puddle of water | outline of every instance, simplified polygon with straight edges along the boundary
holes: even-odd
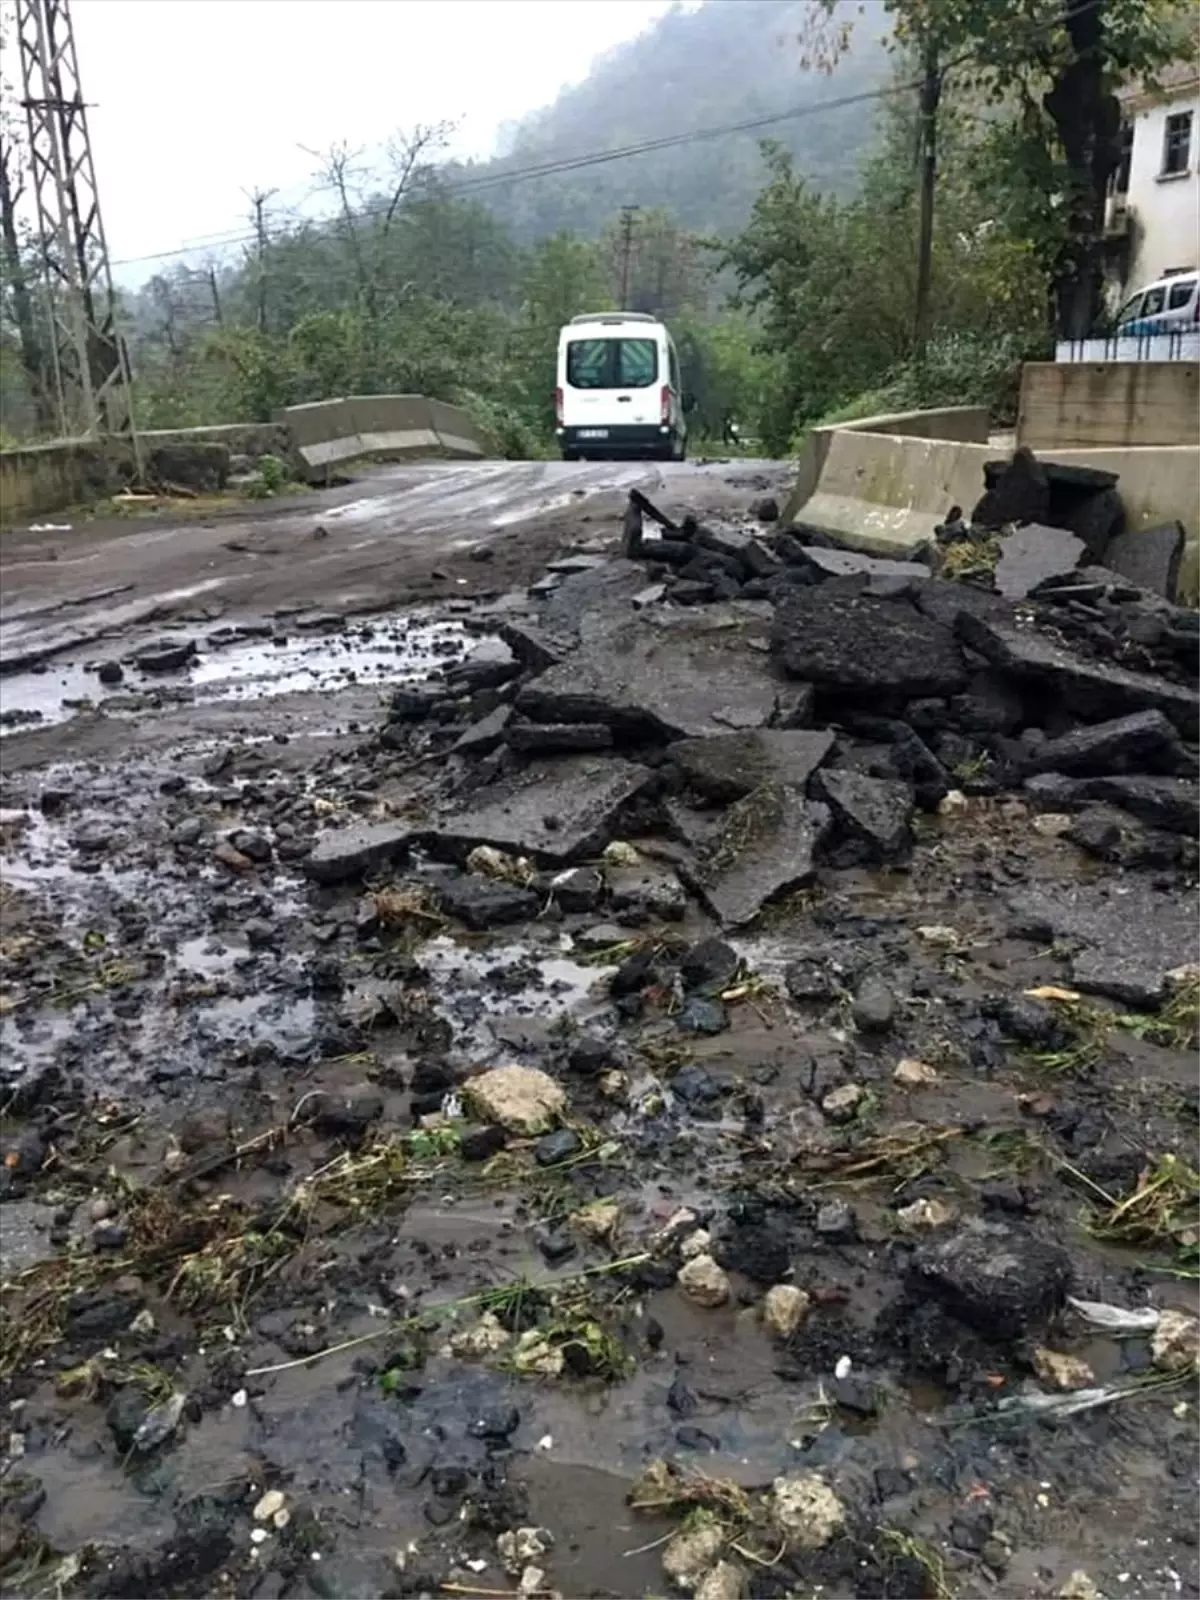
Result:
[[[200,639],[200,654],[188,667],[163,675],[144,675],[131,665],[122,684],[105,687],[83,663],[57,660],[47,670],[13,674],[5,680],[4,712],[37,714],[39,727],[67,720],[80,709],[99,708],[113,715],[132,715],[142,708],[142,698],[194,700],[201,702],[244,701],[357,684],[399,684],[419,682],[459,659],[476,640],[457,619],[410,615],[386,618],[337,634],[291,634],[279,643],[261,639],[207,646]],[[113,658],[128,652],[115,642],[107,652],[93,648],[86,659]],[[20,730],[19,725],[0,727],[0,737]]]

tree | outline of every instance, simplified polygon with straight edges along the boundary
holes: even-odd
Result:
[[[34,428],[40,433],[51,434],[58,431],[47,352],[39,332],[30,285],[28,254],[22,235],[20,207],[24,192],[24,149],[17,125],[11,120],[7,104],[0,108],[0,310],[15,330],[16,350],[28,395]],[[9,98],[7,84],[1,84],[6,102]]]
[[[1068,337],[1085,337],[1100,312],[1103,288],[1103,221],[1108,184],[1119,160],[1120,110],[1115,91],[1133,76],[1149,76],[1186,49],[1193,13],[1181,0],[959,0],[883,0],[894,29],[894,47],[937,61],[944,82],[959,96],[977,96],[1018,122],[1022,136],[1008,145],[1016,164],[1007,179],[1014,184],[1049,183],[1039,202],[1054,221],[1039,242],[1051,282],[1051,303],[1058,331]],[[819,36],[821,19],[832,20],[834,0],[814,0],[812,31]],[[847,41],[825,34],[824,49],[835,56]],[[809,41],[805,48],[819,58],[822,49]]]

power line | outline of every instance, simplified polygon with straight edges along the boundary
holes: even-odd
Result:
[[[758,131],[784,123],[920,91],[924,76],[732,123],[665,136],[631,145],[516,169],[443,182],[438,192],[454,197],[589,168],[702,141]],[[114,261],[119,266],[173,258],[205,248],[255,243],[256,234],[243,232],[205,237],[188,245]],[[1107,0],[1086,0],[1080,5],[1073,5],[1034,30],[1046,33],[1068,20],[1085,14],[1105,4]],[[944,63],[942,75],[973,60],[974,52],[966,51]],[[355,215],[366,219],[387,210],[387,202],[362,207]],[[317,226],[322,219],[311,219]]]

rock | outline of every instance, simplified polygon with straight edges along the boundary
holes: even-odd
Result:
[[[764,1327],[775,1337],[785,1341],[791,1338],[807,1316],[811,1302],[810,1296],[798,1287],[790,1284],[778,1284],[769,1289],[762,1302],[762,1316]]]
[[[838,1198],[827,1201],[819,1206],[814,1222],[814,1231],[818,1237],[830,1243],[843,1243],[852,1241],[857,1235],[857,1218],[853,1208],[846,1200]]]
[[[995,666],[1044,694],[1048,690],[1059,696],[1066,710],[1085,720],[1158,708],[1185,737],[1192,736],[1200,716],[1200,696],[1193,690],[1171,683],[1166,679],[1084,659],[1030,631],[963,613],[958,617],[957,630],[965,643]]]
[[[116,1391],[107,1409],[106,1421],[119,1451],[126,1454],[133,1450],[137,1433],[151,1408],[145,1395],[134,1384],[126,1384]]]
[[[252,1513],[253,1519],[257,1522],[266,1522],[272,1520],[278,1511],[283,1509],[286,1503],[286,1496],[281,1490],[272,1489],[265,1492],[254,1505]]]
[[[865,1091],[860,1085],[851,1083],[840,1086],[828,1092],[821,1101],[822,1114],[830,1121],[836,1124],[840,1124],[852,1121],[865,1095]]]
[[[462,1129],[459,1138],[459,1153],[464,1161],[477,1162],[488,1160],[504,1148],[506,1137],[504,1129],[496,1124],[479,1125]]]
[[[984,669],[972,675],[965,692],[950,701],[950,712],[959,727],[968,733],[1011,733],[1018,729],[1024,719],[1024,708],[1021,696],[1003,676],[989,669]]]
[[[932,574],[930,568],[917,562],[874,557],[861,552],[816,546],[804,546],[802,560],[797,564],[808,569],[819,582],[827,578],[837,578],[858,575],[873,579],[886,578],[918,582],[930,581]]]
[[[587,1076],[595,1076],[613,1067],[619,1058],[612,1042],[583,1033],[572,1042],[566,1062],[571,1071]]]
[[[603,876],[593,868],[578,867],[566,869],[557,873],[549,880],[548,889],[563,911],[570,913],[586,912],[594,909],[601,898],[605,886]]]
[[[810,1551],[825,1547],[844,1529],[847,1517],[842,1503],[822,1478],[813,1472],[775,1478],[766,1506],[772,1523],[791,1551]]]
[[[1123,839],[1122,829],[1119,822],[1108,809],[1099,807],[1085,811],[1071,821],[1071,826],[1066,830],[1065,837],[1086,853],[1102,860],[1114,860]]]
[[[441,686],[426,684],[422,685],[400,685],[393,690],[389,702],[387,719],[389,723],[402,723],[425,721],[434,709],[446,700],[446,692]]]
[[[726,1091],[722,1084],[703,1068],[694,1064],[684,1064],[672,1079],[670,1086],[672,1094],[686,1104],[694,1106],[710,1105],[722,1098]]]
[[[839,990],[833,976],[821,962],[810,959],[791,962],[784,970],[784,980],[789,996],[798,1003],[809,1003],[826,1001],[834,998]]]
[[[485,1312],[476,1324],[451,1336],[448,1342],[449,1349],[452,1354],[464,1360],[481,1360],[506,1348],[510,1341],[511,1336],[492,1312]]]
[[[635,914],[640,920],[657,919],[667,921],[681,921],[687,909],[687,894],[673,872],[646,863],[637,867],[608,869],[606,874],[611,903],[614,911],[620,914]]]
[[[672,745],[669,755],[690,787],[710,799],[723,802],[740,799],[765,783],[788,784],[801,789],[832,749],[834,735],[827,730],[773,729],[718,734],[703,738],[682,740]]]
[[[373,1090],[362,1090],[354,1093],[338,1094],[326,1091],[315,1091],[305,1097],[299,1108],[299,1119],[313,1126],[318,1132],[331,1136],[355,1140],[364,1138],[371,1125],[382,1117],[384,1107],[382,1096]]]
[[[702,1253],[694,1256],[683,1265],[678,1274],[677,1281],[687,1298],[697,1305],[707,1308],[715,1308],[728,1303],[731,1291],[730,1282],[725,1272],[710,1255]]]
[[[893,1081],[902,1087],[910,1089],[924,1087],[937,1081],[938,1075],[934,1067],[916,1058],[903,1058],[892,1072]]]
[[[877,1034],[889,1031],[893,1024],[896,1010],[896,1001],[891,991],[880,979],[869,976],[861,982],[855,993],[851,1013],[854,1024],[861,1032]]]
[[[1104,1600],[1101,1590],[1087,1573],[1081,1569],[1075,1569],[1069,1576],[1057,1592],[1059,1600]]]
[[[93,1227],[91,1236],[93,1247],[97,1250],[115,1250],[122,1249],[128,1241],[129,1231],[125,1224],[117,1221],[100,1221]]]
[[[1134,775],[1100,776],[1080,780],[1073,792],[1075,799],[1095,800],[1116,806],[1150,826],[1191,839],[1196,837],[1198,810],[1200,806],[1200,788],[1195,781],[1180,777]]]
[[[183,819],[172,828],[170,835],[171,842],[178,847],[190,847],[200,842],[207,829],[206,819],[198,816],[190,816]]]
[[[590,1242],[602,1245],[612,1245],[619,1228],[621,1219],[620,1205],[615,1199],[605,1198],[590,1202],[570,1214],[568,1224],[572,1230]]]
[[[774,709],[775,688],[763,667],[760,650],[767,628],[748,608],[713,607],[700,614],[671,616],[670,609],[646,612],[590,641],[587,650],[553,667],[520,691],[516,707],[529,720],[551,723],[598,722],[610,727],[617,738],[688,738],[735,729],[767,726]]]
[[[597,855],[616,828],[622,809],[651,782],[649,769],[618,759],[579,755],[531,765],[513,778],[490,787],[478,803],[414,834],[439,859],[461,859],[480,843],[556,865],[566,865],[578,858]]]
[[[485,689],[501,687],[519,674],[521,666],[513,650],[501,637],[482,640],[460,661],[451,667],[447,675],[447,683],[453,693],[472,693]]]
[[[1138,588],[1171,600],[1177,598],[1180,567],[1187,537],[1183,525],[1176,521],[1150,528],[1125,532],[1112,539],[1104,553],[1104,564]]]
[[[682,1031],[714,1037],[728,1027],[728,1016],[724,1006],[718,1000],[692,995],[687,998],[676,1016],[676,1026]]]
[[[1200,1368],[1200,1324],[1195,1317],[1171,1308],[1161,1310],[1158,1322],[1150,1337],[1151,1352],[1155,1366],[1166,1371],[1177,1372]]]
[[[1084,541],[1063,529],[1032,522],[1013,531],[1002,540],[1000,558],[995,568],[994,579],[996,590],[1009,599],[1024,599],[1047,578],[1074,571],[1087,553]]]
[[[492,1069],[468,1080],[463,1087],[463,1097],[481,1117],[514,1133],[536,1135],[550,1130],[566,1108],[566,1097],[560,1086],[542,1070],[513,1065]]]
[[[510,882],[499,881],[470,874],[465,874],[438,885],[437,893],[440,910],[475,931],[530,920],[536,917],[541,907],[540,897],[535,891]]]
[[[319,884],[336,884],[357,880],[380,867],[402,859],[407,853],[412,837],[411,829],[407,824],[389,821],[380,823],[358,825],[330,833],[321,838],[303,863],[304,874]]]
[[[694,866],[682,869],[691,887],[722,926],[735,929],[752,921],[768,903],[810,881],[815,871],[814,853],[829,824],[827,808],[809,802],[802,793],[788,786],[770,785],[759,789],[726,809],[720,831],[703,847]]]
[[[111,660],[101,663],[97,671],[97,678],[100,683],[109,686],[122,682],[124,678],[124,669],[118,661]]]
[[[481,756],[491,753],[503,742],[512,714],[511,706],[501,704],[474,723],[459,737],[451,748],[453,753]]]
[[[815,774],[811,792],[829,805],[836,826],[861,845],[866,858],[877,863],[902,860],[910,853],[912,841],[910,823],[914,802],[912,790],[906,783],[873,777],[848,769],[822,769]]]
[[[921,1197],[908,1205],[897,1209],[896,1218],[901,1228],[908,1232],[930,1231],[948,1225],[955,1219],[956,1213],[952,1206],[936,1198]]]
[[[197,655],[197,645],[193,638],[176,640],[165,639],[135,653],[134,660],[139,669],[145,673],[156,673],[178,670],[186,666]]]
[[[1014,1339],[1061,1307],[1071,1280],[1071,1260],[1061,1246],[1002,1224],[969,1222],[948,1238],[921,1245],[913,1255],[910,1267],[918,1295],[932,1294],[942,1301],[951,1312],[986,1337],[998,1340]]]
[[[576,1154],[582,1149],[582,1142],[578,1134],[571,1128],[560,1128],[539,1138],[534,1147],[535,1160],[539,1166],[554,1166]]]
[[[511,749],[527,752],[559,752],[600,750],[611,747],[613,740],[611,729],[600,723],[550,723],[523,722],[510,724],[507,733],[507,743]]]
[[[994,1511],[988,1499],[981,1497],[958,1507],[951,1518],[950,1531],[950,1542],[956,1549],[978,1554],[985,1548],[993,1533],[995,1518]]]
[[[719,993],[729,986],[739,971],[740,957],[732,947],[717,937],[709,937],[690,946],[679,961],[679,975],[685,989],[711,994]]]
[[[1089,1387],[1095,1384],[1095,1375],[1091,1367],[1082,1358],[1068,1353],[1056,1351],[1045,1346],[1037,1346],[1032,1350],[1031,1363],[1037,1378],[1049,1389],[1063,1392]]]
[[[750,516],[761,522],[773,522],[779,520],[780,510],[778,502],[774,496],[764,495],[752,501],[748,509]]]
[[[228,840],[235,850],[257,865],[269,863],[273,855],[272,845],[265,835],[254,830],[238,829],[229,834]]]
[[[712,1567],[695,1588],[695,1600],[744,1600],[748,1587],[746,1574],[737,1563],[727,1560],[720,1560]]]
[[[966,686],[966,670],[962,654],[950,629],[932,621],[907,602],[838,593],[819,587],[787,590],[777,604],[771,646],[787,674],[826,689],[868,697],[886,695],[902,699],[956,694]]]
[[[1195,910],[1184,898],[1158,892],[1138,874],[1127,878],[1051,886],[1017,891],[1008,897],[1015,928],[1022,936],[1042,940],[1068,939],[1084,946],[1069,959],[1070,982],[1082,991],[1107,995],[1129,1006],[1154,1006],[1167,995],[1169,974],[1179,963],[1179,951],[1195,948]]]
[[[213,859],[238,874],[245,875],[254,872],[254,862],[241,852],[226,838],[217,842],[213,850]]]
[[[1176,773],[1183,751],[1177,732],[1160,710],[1150,709],[1103,722],[1075,728],[1063,736],[1045,741],[1022,763],[1026,772],[1077,775],[1122,773]]]
[[[677,1587],[687,1593],[692,1593],[703,1580],[719,1557],[725,1545],[725,1533],[720,1527],[713,1525],[700,1525],[693,1528],[676,1532],[664,1547],[662,1561],[664,1573]]]
[[[1022,446],[1015,451],[1010,463],[988,463],[985,468],[986,489],[984,494],[972,510],[970,519],[973,526],[985,528],[999,528],[1011,523],[1045,523],[1050,507],[1050,482],[1045,470],[1028,447]]]

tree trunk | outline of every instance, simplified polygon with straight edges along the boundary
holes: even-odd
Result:
[[[941,88],[937,45],[930,40],[926,42],[923,52],[923,75],[920,99],[920,128],[921,150],[919,237],[913,332],[913,355],[918,364],[924,360],[928,338],[937,152],[937,119]]]
[[[26,375],[37,429],[40,433],[54,434],[59,431],[48,387],[45,351],[38,335],[31,294],[22,256],[16,222],[16,206],[21,194],[13,186],[10,167],[10,149],[0,150],[0,247],[3,251],[4,274],[9,286],[14,321],[17,329],[22,367]]]
[[[1058,253],[1053,274],[1059,336],[1071,339],[1086,339],[1100,315],[1103,302],[1103,226],[1108,182],[1119,160],[1120,105],[1108,87],[1104,41],[1104,0],[1068,0],[1064,23],[1072,45],[1072,59],[1059,74],[1042,102],[1055,125],[1068,173],[1064,221],[1067,235]]]

